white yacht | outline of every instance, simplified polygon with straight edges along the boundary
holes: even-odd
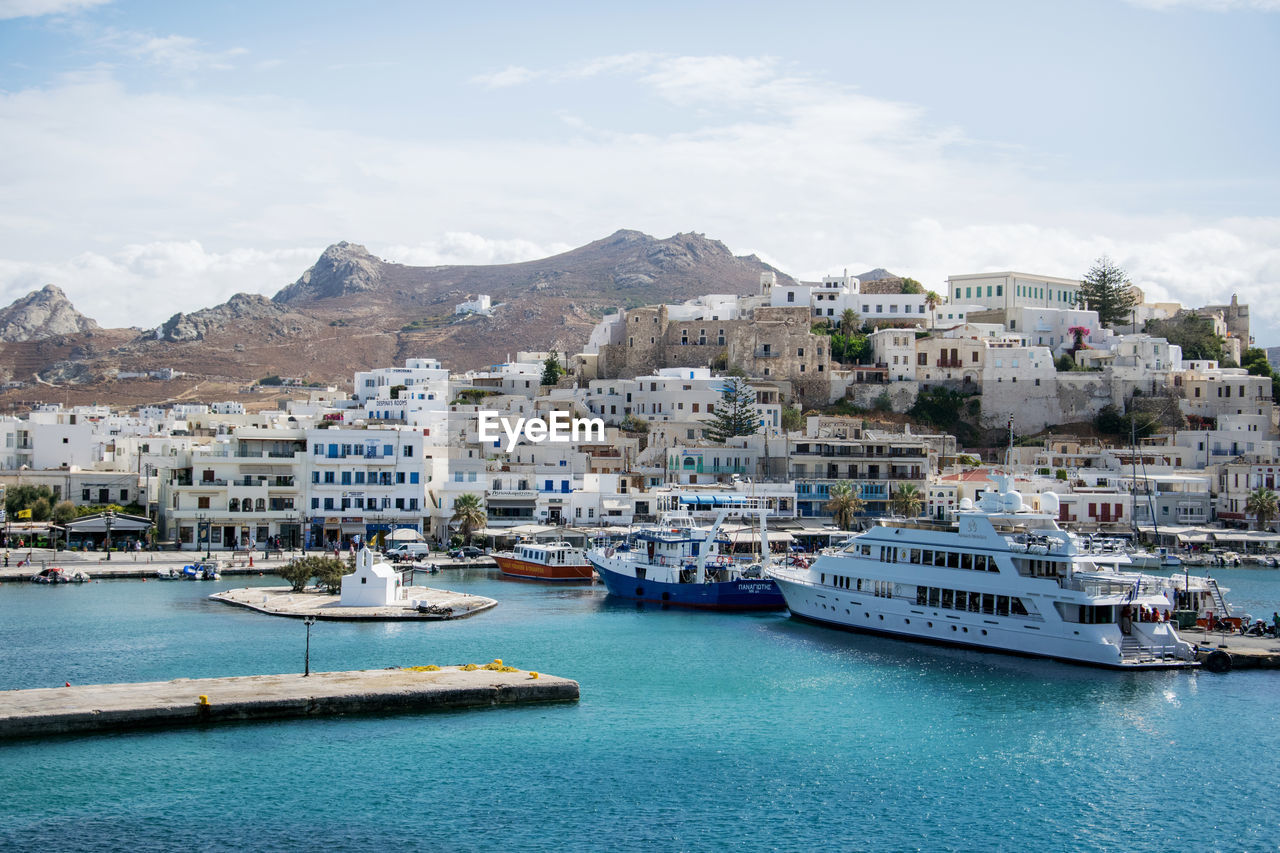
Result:
[[[1049,492],[1040,496],[1040,513],[1024,508],[1021,495],[1011,489],[1011,476],[995,475],[998,491],[983,492],[976,508],[965,499],[954,524],[887,519],[836,549],[824,553],[811,566],[773,567],[768,572],[782,592],[793,617],[842,629],[1125,669],[1169,668],[1196,665],[1194,646],[1180,637],[1171,619],[1175,588],[1170,579],[1123,572],[1113,553],[1095,562],[1088,544],[1056,525],[1057,496]]]

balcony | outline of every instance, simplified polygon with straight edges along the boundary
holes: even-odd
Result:
[[[754,354],[754,358],[778,358],[783,354],[779,351],[775,351],[770,349],[757,349]]]
[[[936,366],[940,368],[960,368],[962,365],[961,361],[957,359],[938,359],[935,363]]]

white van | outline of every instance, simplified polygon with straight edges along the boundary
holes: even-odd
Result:
[[[384,552],[386,557],[395,561],[420,559],[429,555],[430,551],[430,544],[419,542],[398,543]]]

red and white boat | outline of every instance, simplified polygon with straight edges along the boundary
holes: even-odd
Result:
[[[562,541],[544,543],[518,543],[513,551],[500,552],[493,555],[502,573],[507,576],[525,579],[551,581],[590,581],[593,576],[593,568],[582,550]]]

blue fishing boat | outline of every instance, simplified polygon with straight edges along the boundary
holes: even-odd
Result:
[[[765,565],[758,562],[738,561],[720,547],[729,541],[717,537],[728,511],[720,511],[713,525],[701,526],[686,512],[667,513],[658,525],[638,529],[623,543],[616,546],[599,546],[588,551],[587,557],[611,595],[631,600],[715,610],[781,610],[786,606],[778,586],[764,574]],[[760,515],[762,554],[768,559],[767,525],[762,511]]]

